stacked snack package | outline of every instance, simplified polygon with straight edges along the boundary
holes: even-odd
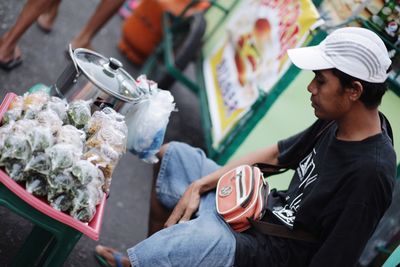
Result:
[[[89,102],[80,100],[69,103],[56,97],[51,97],[46,93],[39,91],[34,93],[15,97],[8,110],[3,117],[3,124],[0,128],[0,164],[14,181],[25,185],[26,190],[34,195],[45,198],[51,206],[58,210],[69,213],[73,217],[83,222],[89,222],[93,217],[96,211],[96,206],[103,199],[104,192],[108,193],[112,174],[118,160],[125,151],[127,130],[123,116],[110,108],[98,111],[91,115]]]
[[[83,158],[95,165],[104,173],[104,181],[103,190],[108,193],[111,181],[112,173],[121,155],[126,152],[126,146],[128,130],[124,120],[124,116],[123,116],[112,109],[107,107],[100,111],[96,111],[89,121],[87,130],[90,135],[86,142],[87,150],[84,155]]]

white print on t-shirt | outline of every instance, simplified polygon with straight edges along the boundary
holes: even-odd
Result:
[[[294,197],[290,202],[289,196],[285,199],[289,202],[284,206],[274,207],[273,214],[278,218],[284,223],[292,227],[295,219],[296,213],[300,205],[302,198],[303,194],[303,190],[311,184],[316,181],[318,175],[315,171],[315,164],[313,159],[316,154],[315,148],[313,151],[300,162],[298,168],[296,169],[300,182],[297,192],[298,192],[298,195]]]

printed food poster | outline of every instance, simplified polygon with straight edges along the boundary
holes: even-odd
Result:
[[[241,2],[227,22],[224,35],[212,52],[204,61],[203,67],[207,94],[212,126],[213,147],[217,147],[233,127],[250,109],[259,96],[261,90],[268,92],[282,76],[290,64],[286,53],[287,49],[302,46],[310,30],[321,24],[318,13],[311,0],[277,0],[273,1],[247,0]]]

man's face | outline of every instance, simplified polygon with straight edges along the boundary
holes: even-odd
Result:
[[[314,79],[310,83],[307,88],[311,95],[310,99],[312,103],[312,107],[314,108],[314,112],[317,117],[323,119],[331,119],[335,120],[339,119],[345,115],[350,110],[351,104],[349,100],[348,95],[341,85],[339,80],[332,72],[332,70],[317,70],[319,71],[314,71],[315,75]]]

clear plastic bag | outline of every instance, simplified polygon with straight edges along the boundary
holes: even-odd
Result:
[[[71,171],[73,175],[78,181],[80,185],[87,185],[91,182],[96,179],[99,179],[100,174],[100,170],[94,165],[90,162],[86,160],[80,160],[76,162],[75,162],[74,166],[73,166]]]
[[[73,201],[71,194],[67,193],[55,194],[51,193],[51,189],[50,191],[47,198],[47,199],[49,203],[54,209],[65,212],[69,211],[71,209]]]
[[[56,113],[61,121],[63,121],[64,124],[68,122],[67,111],[68,107],[68,103],[64,100],[57,97],[51,97],[49,101],[45,104],[44,109],[49,110],[51,110]]]
[[[19,108],[15,108],[15,109],[8,110],[3,116],[2,121],[3,124],[7,124],[11,122],[16,121],[22,118],[23,110]]]
[[[119,155],[123,154],[126,150],[126,142],[127,136],[123,133],[117,129],[115,128],[113,124],[105,124],[93,135],[87,140],[86,145],[89,148],[98,148],[106,144],[112,147]]]
[[[5,125],[1,126],[0,129],[0,153],[4,146],[4,143],[5,139],[9,136],[12,130],[14,121],[12,123]]]
[[[12,124],[11,133],[9,134],[19,134],[24,135],[30,131],[32,129],[38,126],[39,125],[37,121],[35,120],[21,119]]]
[[[88,134],[92,135],[99,131],[102,126],[107,125],[112,124],[115,129],[119,131],[126,136],[128,131],[125,122],[125,116],[122,115],[118,113],[114,110],[111,108],[107,107],[99,111],[94,112],[91,118],[88,123],[88,128],[87,130]]]
[[[48,109],[49,110],[43,110],[37,113],[36,118],[36,119],[40,126],[46,127],[51,129],[52,133],[55,133],[62,127],[63,123],[61,119],[59,117],[56,112],[53,111]]]
[[[7,173],[8,173],[10,178],[17,182],[22,182],[26,180],[26,177],[24,171],[25,167],[25,163],[22,161],[14,160],[5,163],[5,169]]]
[[[43,151],[54,144],[54,138],[51,131],[48,127],[39,126],[31,129],[30,130],[27,135],[28,136],[28,140],[33,152]]]
[[[69,105],[67,112],[68,117],[69,121],[71,124],[79,129],[83,128],[89,121],[91,117],[91,115],[90,102],[82,100],[76,100],[78,101],[71,102]]]
[[[103,192],[102,188],[104,184],[104,177],[100,178],[93,179],[87,186],[87,189],[92,197],[92,200],[95,205],[101,204],[100,203],[104,195],[104,190]]]
[[[66,170],[62,170],[58,172],[52,173],[51,175],[47,176],[47,181],[49,188],[49,192],[52,192],[54,196],[54,194],[58,194],[71,191],[76,185],[76,184],[72,175],[70,171],[68,169]]]
[[[160,90],[153,90],[151,94],[140,102],[133,105],[126,116],[126,120],[128,127],[128,150],[146,162],[150,163],[154,163],[158,162],[158,158],[155,155],[159,150],[163,142],[166,129],[169,119],[170,114],[175,108],[174,98],[168,91]]]
[[[1,149],[0,166],[8,160],[21,160],[25,162],[30,158],[32,153],[31,148],[29,144],[28,139],[25,135],[19,134],[14,134],[6,137],[4,141],[4,145],[2,151]]]
[[[23,99],[23,109],[26,110],[30,108],[35,108],[39,110],[41,110],[46,103],[48,102],[50,97],[49,96],[46,92],[40,91],[36,91],[38,92],[30,93],[31,94],[28,93],[24,94]]]
[[[39,173],[45,175],[49,175],[52,167],[51,164],[50,156],[48,154],[44,153],[39,153],[36,155],[32,156],[32,157],[28,162],[25,167],[24,172],[34,172]]]
[[[61,127],[57,133],[56,140],[57,143],[60,143],[69,144],[73,146],[77,152],[82,153],[84,148],[84,144],[86,137],[86,135],[84,131],[78,129],[74,126],[70,125],[65,125]]]
[[[49,99],[49,95],[43,91],[39,91],[31,94],[26,93],[23,97],[23,117],[26,119],[34,119],[38,116],[37,115],[42,109]]]
[[[90,191],[85,188],[81,187],[77,188],[73,191],[74,197],[71,210],[70,213],[71,216],[83,222],[88,222],[93,218],[96,211],[96,208],[94,202],[94,197],[92,196]]]
[[[34,195],[39,196],[46,196],[48,189],[47,187],[47,183],[45,175],[33,172],[28,174],[27,173],[26,187],[26,191]]]
[[[54,146],[47,149],[46,148],[46,152],[50,157],[51,159],[52,171],[69,168],[72,167],[75,161],[80,158],[80,154],[76,153],[76,149],[71,145],[69,144],[61,143],[54,145]]]
[[[64,212],[70,210],[72,206],[73,197],[71,193],[76,184],[72,175],[69,170],[66,170],[53,174],[47,177],[48,189],[47,195],[47,199],[52,207],[56,209]]]
[[[2,122],[5,124],[9,123],[12,121],[16,121],[22,118],[23,114],[24,104],[24,98],[21,96],[16,96],[9,105],[8,110],[3,116]]]
[[[108,193],[109,191],[112,178],[112,174],[114,170],[116,162],[112,162],[108,156],[103,153],[100,149],[96,148],[90,150],[83,155],[83,158],[90,162],[90,163],[94,165],[101,171],[103,178],[102,188],[104,192]]]

